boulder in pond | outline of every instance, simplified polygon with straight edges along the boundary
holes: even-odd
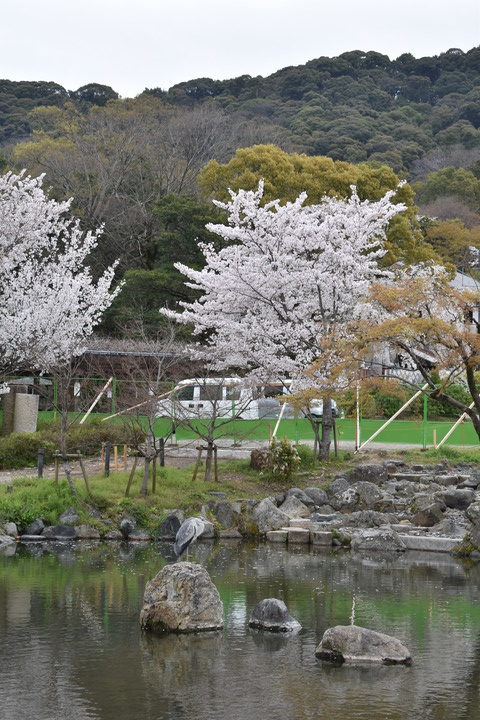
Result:
[[[290,615],[284,601],[274,598],[268,598],[261,601],[254,609],[250,617],[249,626],[253,628],[260,629],[272,632],[288,632],[297,631],[301,629],[300,623]]]
[[[207,571],[200,565],[188,562],[179,562],[166,566],[145,586],[144,603],[140,616],[142,629],[159,633],[168,632],[186,633],[218,630],[222,628],[224,623],[223,605],[218,592]]]
[[[317,658],[328,661],[341,664],[345,662],[352,663],[373,662],[371,663],[411,665],[412,661],[411,653],[397,638],[381,633],[354,625],[348,626],[337,626],[327,629],[315,653]]]

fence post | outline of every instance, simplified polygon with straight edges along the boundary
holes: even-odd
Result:
[[[104,443],[104,454],[105,458],[104,465],[104,473],[105,477],[108,477],[110,473],[110,457],[111,443],[107,441],[107,442]]]
[[[43,477],[44,455],[45,451],[42,447],[38,450],[37,459],[37,475],[39,478],[43,478]]]

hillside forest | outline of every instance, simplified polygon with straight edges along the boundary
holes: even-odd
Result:
[[[196,241],[219,242],[205,230],[205,223],[222,221],[222,214],[210,200],[225,198],[228,189],[254,189],[262,177],[265,181],[265,200],[280,198],[284,203],[306,190],[309,202],[316,203],[325,194],[344,198],[355,183],[361,198],[377,199],[406,179],[395,200],[407,204],[407,211],[391,221],[384,264],[434,260],[471,274],[479,273],[480,237],[480,46],[465,52],[455,48],[434,57],[415,58],[407,53],[393,60],[377,52],[351,51],[334,58],[321,57],[298,66],[284,68],[266,78],[245,76],[223,81],[201,78],[181,83],[168,89],[148,88],[136,98],[122,98],[110,87],[92,83],[72,92],[53,82],[16,82],[0,79],[0,169],[24,170],[33,175],[45,173],[45,185],[57,200],[73,197],[72,211],[80,217],[85,230],[104,226],[103,237],[90,262],[98,274],[118,257],[117,277],[125,286],[104,318],[103,332],[111,335],[156,334],[161,328],[160,305],[175,307],[179,300],[190,300],[194,291],[186,286],[173,264],[178,261],[199,268],[203,260]]]

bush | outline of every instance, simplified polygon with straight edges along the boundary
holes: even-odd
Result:
[[[300,457],[295,447],[285,438],[280,441],[273,438],[268,450],[266,467],[261,474],[264,477],[277,481],[286,482],[290,479],[294,471],[301,461]]]
[[[53,454],[59,449],[60,433],[59,423],[53,423],[34,433],[14,433],[0,439],[0,470],[21,468],[36,465],[39,448],[45,448],[44,462],[53,462]],[[67,452],[74,452],[78,450],[85,455],[95,455],[100,453],[102,443],[109,441],[112,445],[131,444],[132,438],[129,429],[126,425],[107,423],[102,423],[96,419],[83,425],[73,425],[69,428],[67,436]]]
[[[312,449],[307,445],[302,444],[298,444],[295,449],[300,459],[300,467],[305,468],[310,468],[314,467],[315,463],[315,457]]]
[[[45,439],[42,433],[11,433],[13,434],[0,439],[0,469],[15,469],[35,465],[37,461],[38,449],[45,448],[45,461],[51,461],[56,448],[55,443]]]

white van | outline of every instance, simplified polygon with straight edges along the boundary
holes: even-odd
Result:
[[[233,377],[229,378],[194,378],[181,381],[173,390],[169,397],[158,402],[157,417],[174,417],[179,420],[211,417],[214,412],[219,417],[231,417],[235,415],[244,419],[277,419],[284,404],[279,402],[279,398],[289,394],[291,381],[286,380],[253,387],[244,385],[241,378]],[[311,412],[314,417],[321,417],[323,404],[321,400],[313,400],[311,404]],[[287,403],[283,412],[283,418],[294,418],[294,409]],[[334,414],[336,416],[336,405],[333,400]]]

